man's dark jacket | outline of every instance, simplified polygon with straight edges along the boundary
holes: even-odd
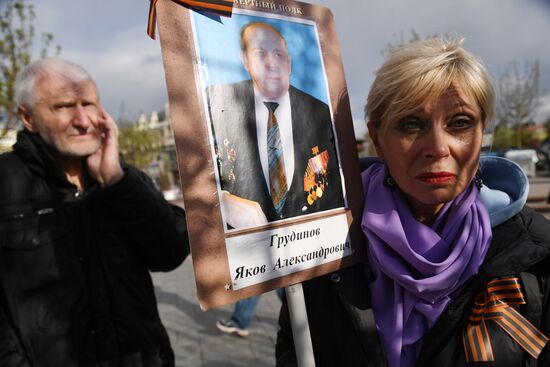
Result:
[[[493,238],[484,262],[476,276],[470,281],[447,307],[434,326],[425,337],[417,367],[458,367],[475,366],[498,367],[550,367],[550,344],[546,345],[537,362],[495,323],[487,322],[495,362],[466,364],[461,332],[471,312],[474,300],[490,280],[510,276],[518,276],[527,302],[518,308],[522,315],[546,335],[550,337],[550,223],[530,208],[525,207],[521,212],[493,229]],[[371,305],[365,265],[360,264],[303,283],[307,311],[316,363],[316,367],[364,366],[377,367],[387,366],[375,326]],[[280,367],[297,366],[287,306],[285,299],[279,321],[281,328],[278,333],[276,352],[276,365]]]
[[[341,182],[332,128],[330,109],[325,103],[291,86],[289,92],[292,121],[292,129],[294,149],[294,172],[292,182],[289,188],[281,217],[276,213],[263,172],[258,148],[254,94],[252,80],[226,85],[216,85],[208,88],[209,108],[220,166],[221,188],[235,195],[259,203],[268,221],[308,214],[344,206]],[[323,196],[308,204],[308,192],[304,190],[304,176],[309,160],[317,154],[313,151],[320,153],[327,150],[329,158],[327,168],[328,172]]]
[[[124,166],[124,177],[113,186],[102,188],[90,178],[82,194],[70,183],[56,163],[51,152],[39,136],[24,131],[19,133],[14,152],[0,155],[0,366],[156,366],[154,360],[163,359],[162,366],[174,366],[174,358],[168,337],[159,317],[152,282],[149,271],[169,271],[181,264],[189,251],[184,214],[181,209],[169,205],[142,172],[130,166]]]

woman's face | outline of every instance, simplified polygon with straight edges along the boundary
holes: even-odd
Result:
[[[369,125],[369,132],[377,150],[378,155],[386,164],[390,173],[408,201],[416,218],[423,222],[431,222],[443,205],[456,197],[465,190],[475,175],[478,167],[483,131],[481,112],[476,102],[465,95],[460,87],[456,84],[440,96],[427,101],[416,110],[381,123],[379,129]]]

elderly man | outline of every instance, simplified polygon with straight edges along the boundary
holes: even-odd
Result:
[[[273,221],[336,208],[344,206],[341,182],[332,130],[330,110],[326,104],[290,85],[292,59],[288,52],[286,41],[274,26],[260,22],[252,22],[240,29],[241,61],[252,79],[229,85],[216,85],[208,88],[209,110],[215,136],[223,197],[224,216],[228,225],[234,228],[243,228],[260,225]]]
[[[169,271],[181,264],[189,251],[184,214],[182,210],[167,203],[142,172],[119,161],[116,123],[100,104],[96,85],[88,73],[79,66],[64,60],[55,58],[37,61],[21,71],[17,79],[16,94],[24,130],[19,133],[13,152],[0,155],[0,366],[174,366],[174,358],[168,337],[159,317],[152,283],[149,271]]]

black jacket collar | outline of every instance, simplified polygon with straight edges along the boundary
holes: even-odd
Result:
[[[17,136],[17,142],[13,147],[14,151],[28,167],[32,174],[42,177],[48,184],[49,187],[53,189],[66,200],[71,200],[75,198],[76,186],[68,181],[65,174],[58,163],[55,157],[55,151],[41,138],[39,134],[33,133],[26,130],[21,130]],[[90,193],[96,189],[98,185],[92,178],[87,175],[85,177],[85,192]]]

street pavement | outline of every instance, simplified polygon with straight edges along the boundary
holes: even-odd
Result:
[[[274,350],[277,328],[277,320],[280,304],[275,292],[270,292],[262,296],[250,328],[250,335],[246,338],[221,333],[215,326],[216,319],[227,319],[231,314],[232,306],[228,305],[220,308],[203,311],[198,306],[191,258],[190,257],[177,269],[169,273],[155,273],[153,277],[162,320],[167,328],[176,356],[176,366],[181,367],[241,367],[262,367],[275,365]],[[530,179],[530,191],[529,195],[531,202],[545,199],[550,191],[550,177],[538,177]]]
[[[227,319],[231,314],[232,306],[228,305],[220,308],[203,311],[199,308],[196,296],[196,290],[191,258],[190,257],[177,269],[169,273],[153,273],[153,279],[162,320],[167,329],[176,357],[176,366],[181,367],[252,367],[275,366],[274,349],[276,338],[278,313],[280,308],[280,302],[274,291],[264,294],[261,298],[256,310],[254,318],[250,327],[250,335],[246,338],[224,334],[217,329],[215,323],[219,319]]]
[[[540,175],[529,180],[530,185],[529,194],[530,199],[536,201],[541,198],[546,199],[550,192],[550,177],[546,175],[544,176]]]

